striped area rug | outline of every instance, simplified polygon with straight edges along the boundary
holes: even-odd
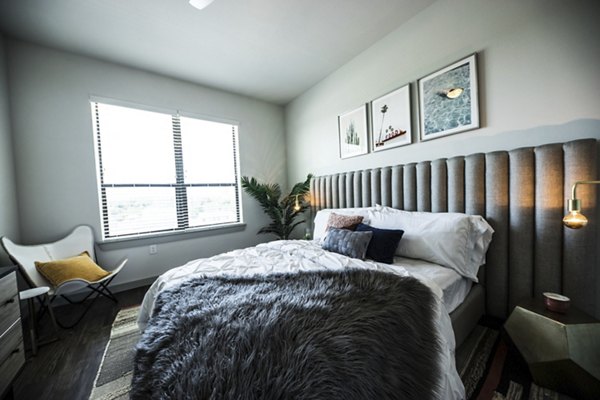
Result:
[[[457,370],[465,388],[467,399],[473,399],[480,390],[486,376],[489,371],[490,361],[492,355],[496,349],[499,339],[499,331],[478,325],[456,352]]]
[[[137,326],[137,318],[139,306],[120,310],[116,317],[112,327],[109,341],[106,346],[103,358],[89,399],[92,400],[120,400],[129,399],[130,386],[133,369],[134,347],[138,341],[140,336]]]
[[[549,389],[538,386],[531,381],[527,366],[514,347],[510,347],[501,336],[498,330],[478,325],[465,342],[456,352],[457,369],[465,387],[467,399],[474,400],[572,400],[572,398]]]
[[[508,346],[501,338],[498,330],[478,325],[456,352],[457,369],[465,387],[468,400],[570,400],[570,398],[545,388],[539,387],[529,381],[528,372],[520,373],[520,383],[509,380],[514,374],[515,364],[520,362],[509,350]],[[89,400],[128,400],[133,367],[134,347],[140,336],[137,326],[138,306],[120,310],[113,324],[110,336]],[[506,370],[511,370],[513,374],[508,374]],[[508,385],[500,384],[508,381]]]
[[[528,400],[573,400],[572,398],[549,389],[538,386],[534,383],[532,383],[529,392]],[[521,384],[511,381],[506,395],[496,392],[492,395],[492,400],[518,400],[523,399],[524,388]]]

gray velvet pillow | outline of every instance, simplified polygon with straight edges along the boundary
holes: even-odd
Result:
[[[323,249],[341,254],[346,256],[363,260],[365,259],[367,249],[372,237],[373,233],[370,231],[357,232],[344,229],[330,228],[322,246]]]

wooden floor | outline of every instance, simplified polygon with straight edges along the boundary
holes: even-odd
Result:
[[[21,373],[14,382],[14,398],[18,400],[56,399],[75,400],[87,400],[91,391],[106,345],[108,341],[112,323],[119,309],[140,304],[148,287],[143,287],[116,294],[119,301],[118,305],[105,298],[98,299],[84,318],[75,328],[68,330],[60,330],[62,339],[40,347],[36,356],[31,358],[31,353],[27,352],[28,359]],[[57,308],[55,312],[58,319],[66,324],[79,315],[82,306],[63,306]],[[40,330],[43,335],[53,333],[48,318],[44,316]],[[29,344],[28,329],[24,327],[24,339],[26,348]]]

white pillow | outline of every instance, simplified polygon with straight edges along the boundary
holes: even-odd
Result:
[[[369,211],[374,211],[379,210],[383,207],[379,206],[374,207],[354,208],[323,209],[318,211],[315,217],[314,222],[314,226],[313,239],[321,241],[325,238],[326,232],[329,215],[333,212],[337,214],[346,215],[360,215],[364,217],[363,223],[366,223]]]
[[[492,239],[494,231],[487,221],[481,216],[477,215],[470,215],[469,220],[471,224],[471,236],[470,238],[474,245],[472,250],[470,259],[472,263],[477,265],[477,269],[486,262],[486,254]]]
[[[493,230],[481,216],[471,216],[459,213],[435,213],[402,211],[387,207],[383,207],[378,210],[373,210],[368,213],[369,224],[375,228],[394,229],[401,229],[405,232],[396,251],[396,255],[429,261],[453,269],[463,276],[477,282],[477,274],[479,267],[485,263],[485,255],[491,241]]]

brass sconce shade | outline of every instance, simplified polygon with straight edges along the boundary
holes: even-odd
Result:
[[[573,229],[578,229],[582,228],[586,226],[588,222],[587,218],[581,213],[581,201],[577,199],[576,192],[577,185],[584,184],[600,184],[600,181],[578,181],[573,184],[572,189],[572,198],[568,200],[568,209],[569,213],[563,218],[563,224],[567,227]]]

